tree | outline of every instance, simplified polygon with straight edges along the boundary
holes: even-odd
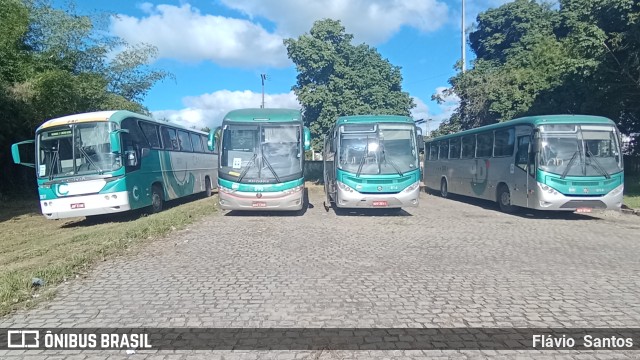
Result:
[[[469,37],[471,47],[476,56],[472,69],[451,78],[449,92],[454,93],[460,98],[460,103],[453,115],[442,127],[443,131],[458,128],[462,130],[523,116],[556,113],[588,114],[605,116],[615,120],[624,133],[640,133],[640,3],[636,0],[559,0],[559,8],[527,0],[517,0],[497,8],[488,10],[478,15],[476,28]]]
[[[376,49],[364,44],[352,45],[353,36],[347,33],[339,21],[326,19],[315,22],[308,34],[304,34],[296,39],[290,38],[284,40],[288,55],[295,65],[298,72],[296,85],[292,87],[302,106],[304,121],[314,136],[313,145],[316,150],[322,148],[322,136],[335,122],[338,116],[365,114],[384,114],[409,115],[411,110],[415,105],[407,92],[403,92],[401,86],[402,78],[400,67],[394,66],[387,60],[382,58]]]
[[[63,9],[55,8],[46,0],[0,0],[0,84],[0,118],[3,122],[3,129],[0,133],[0,192],[18,192],[28,184],[33,188],[34,175],[25,168],[14,166],[11,161],[10,150],[11,143],[33,137],[35,128],[46,120],[63,115],[90,111],[123,109],[149,114],[141,102],[149,89],[157,82],[171,75],[163,71],[150,68],[146,65],[155,52],[155,48],[145,45],[130,46],[120,39],[107,35],[96,26],[96,21],[90,17],[77,15],[72,5]]]

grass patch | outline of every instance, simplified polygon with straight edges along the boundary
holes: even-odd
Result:
[[[625,177],[624,200],[624,204],[628,207],[634,209],[640,209],[640,176],[637,175]]]
[[[105,259],[110,256],[126,253],[136,245],[165,235],[175,229],[180,229],[206,215],[216,210],[214,198],[200,198],[190,197],[183,200],[166,203],[170,207],[158,214],[146,216],[138,212],[132,212],[95,218],[81,218],[54,220],[48,220],[41,215],[37,201],[15,201],[4,204],[0,211],[0,225],[3,237],[0,241],[0,317],[21,306],[31,307],[38,300],[52,298],[54,286],[90,268],[96,261]],[[46,285],[37,290],[31,288],[31,279],[35,277],[43,279]]]

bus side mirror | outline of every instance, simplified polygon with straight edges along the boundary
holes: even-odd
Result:
[[[110,141],[111,151],[114,153],[120,153],[121,151],[119,137],[119,133],[114,131],[110,133]]]
[[[216,143],[220,136],[221,131],[221,127],[217,127],[216,129],[210,130],[208,138],[207,146],[209,151],[215,152],[216,148]]]
[[[425,144],[421,128],[417,128],[417,134],[418,150],[419,152],[423,152],[425,148]]]
[[[121,129],[110,132],[110,140],[111,152],[117,154],[121,153],[122,149],[121,148],[121,144],[119,134],[122,133],[129,133],[129,131],[125,129]]]
[[[311,137],[310,130],[306,127],[304,127],[304,150],[307,151],[311,149]]]
[[[126,165],[129,166],[134,167],[138,165],[138,158],[137,154],[135,150],[131,150],[133,151],[126,151],[125,155],[126,161]]]
[[[20,148],[28,144],[34,145],[35,141],[33,140],[27,140],[14,144],[12,144],[11,148],[13,161],[16,165],[17,164],[29,167],[35,168],[35,163],[29,163],[23,162],[21,161],[20,152]]]

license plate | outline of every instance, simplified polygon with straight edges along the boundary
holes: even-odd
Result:
[[[384,207],[388,206],[388,205],[387,201],[373,201],[372,205],[378,207]]]
[[[85,208],[85,204],[83,203],[74,203],[76,204],[71,204],[71,209],[78,209]]]
[[[252,204],[253,207],[266,207],[266,202],[262,202],[254,201]]]
[[[579,213],[591,213],[592,209],[590,208],[577,208],[576,212]]]

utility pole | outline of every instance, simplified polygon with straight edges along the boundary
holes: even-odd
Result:
[[[465,22],[465,0],[462,0],[462,17],[461,32],[462,38],[461,42],[462,60],[462,72],[464,73],[466,70],[466,49]]]
[[[261,74],[262,86],[262,101],[261,108],[264,108],[265,104],[264,103],[264,83],[266,79],[266,74]]]

